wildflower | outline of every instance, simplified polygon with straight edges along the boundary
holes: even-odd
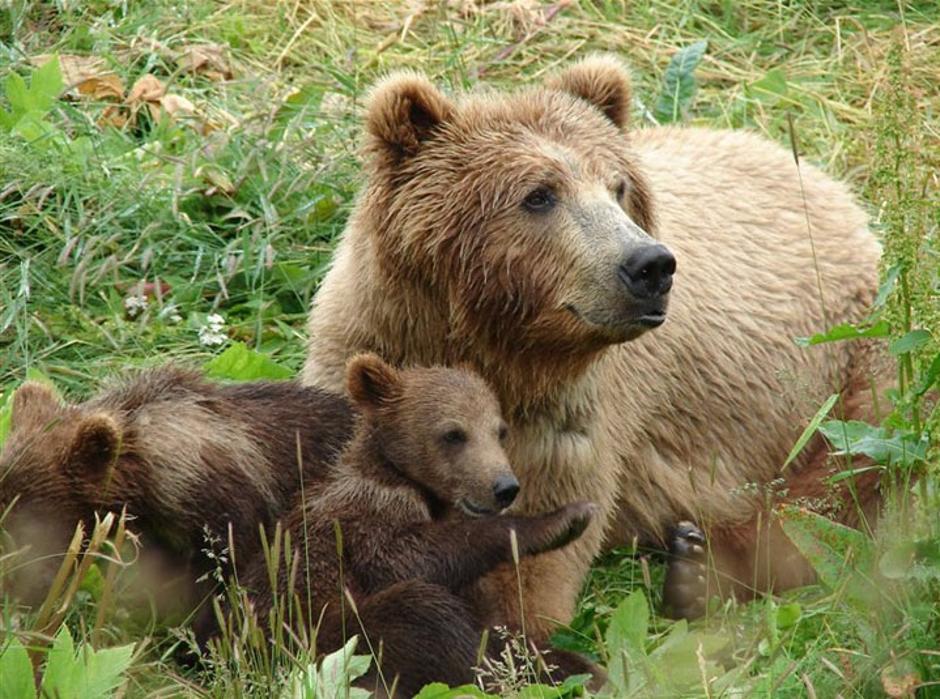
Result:
[[[224,344],[228,337],[224,332],[224,318],[218,314],[214,313],[208,315],[206,319],[207,324],[199,329],[199,340],[201,344],[208,346],[216,346]]]
[[[129,317],[134,318],[147,308],[148,304],[148,298],[144,295],[130,295],[124,299],[124,306]]]

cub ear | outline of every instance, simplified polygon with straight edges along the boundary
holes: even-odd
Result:
[[[586,101],[596,107],[615,125],[621,130],[625,129],[629,120],[631,93],[630,77],[625,65],[615,56],[608,54],[595,54],[587,57],[548,80],[547,85],[550,89],[566,92]]]
[[[121,447],[121,430],[114,418],[102,412],[81,418],[68,449],[67,467],[79,476],[101,477],[111,469],[116,461]]]
[[[435,130],[452,117],[455,106],[426,77],[412,72],[397,72],[386,77],[374,87],[368,101],[366,123],[367,129],[373,140],[373,148],[390,154],[395,162],[416,155],[423,142],[429,138]]]
[[[347,364],[346,375],[346,385],[348,393],[361,408],[376,408],[397,398],[401,391],[401,383],[400,372],[386,363],[377,355],[370,353],[355,355]]]
[[[56,418],[62,411],[62,404],[59,397],[53,388],[45,384],[34,381],[28,381],[15,391],[13,398],[11,424],[12,428],[28,424],[40,426],[50,422]]]

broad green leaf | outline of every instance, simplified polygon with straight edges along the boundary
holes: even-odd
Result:
[[[786,78],[782,70],[776,68],[770,70],[760,79],[747,86],[747,93],[762,102],[773,104],[786,97],[789,90]]]
[[[905,334],[905,335],[890,343],[889,348],[891,354],[897,356],[915,351],[929,342],[932,337],[929,331],[922,329],[916,329]]]
[[[891,463],[909,465],[926,457],[927,440],[917,435],[900,433],[889,435],[886,429],[858,421],[829,420],[820,425],[819,430],[833,446],[836,454],[864,455],[881,464]]]
[[[78,661],[81,667],[79,683],[74,687],[62,687],[59,691],[66,690],[75,692],[72,696],[89,697],[109,697],[125,682],[124,675],[132,662],[134,651],[134,644],[96,650],[86,643],[80,646]],[[67,696],[64,691],[61,696]]]
[[[15,636],[10,636],[9,641],[0,651],[0,686],[4,699],[35,699],[36,693],[33,677],[33,668],[26,650]]]
[[[649,667],[657,670],[658,679],[663,688],[678,689],[687,688],[701,682],[702,670],[698,654],[705,658],[706,672],[708,676],[716,676],[723,671],[712,658],[727,646],[729,639],[722,635],[700,632],[689,632],[687,622],[682,620],[672,626],[665,640],[649,655]]]
[[[67,626],[62,625],[54,639],[52,648],[49,650],[40,688],[40,695],[44,697],[56,697],[57,693],[76,686],[78,681],[78,666],[75,656],[73,639]]]
[[[810,337],[802,337],[794,339],[797,345],[805,347],[830,342],[864,338],[876,338],[887,337],[890,333],[890,327],[886,321],[880,321],[871,326],[862,328],[852,324],[842,324],[834,326],[824,333],[818,333]]]
[[[859,531],[832,521],[807,509],[788,506],[780,509],[780,521],[785,534],[812,566],[823,584],[834,590],[845,584],[847,593],[854,601],[869,602],[875,591],[870,583],[858,571],[871,571],[873,567],[874,547],[872,540]]]
[[[34,71],[31,78],[29,91],[34,108],[44,113],[49,111],[64,87],[58,56],[53,57]]]
[[[823,419],[827,416],[838,399],[839,394],[832,394],[822,405],[801,434],[790,451],[782,467],[785,468],[791,463],[802,450],[811,437],[814,435]]]
[[[664,74],[663,87],[654,110],[654,115],[659,123],[670,123],[679,121],[687,110],[695,94],[696,86],[694,72],[701,60],[707,47],[707,41],[701,40],[678,51],[672,58]]]
[[[290,378],[292,374],[291,370],[275,362],[265,355],[250,349],[242,342],[237,342],[232,344],[223,352],[205,364],[205,371],[210,377],[240,381],[246,381],[264,379],[272,379],[277,380]]]
[[[14,114],[0,108],[0,126],[3,130],[10,131],[15,126],[17,119]]]
[[[443,683],[433,683],[425,686],[418,694],[414,696],[414,699],[457,699],[463,697],[473,697],[477,699],[496,699],[495,695],[487,694],[474,685],[464,685],[452,688]]]
[[[801,607],[799,603],[794,602],[779,606],[776,610],[776,627],[781,630],[789,628],[795,625],[801,617],[802,613]]]
[[[25,81],[21,76],[12,71],[8,76],[5,82],[5,91],[7,99],[10,103],[13,116],[17,122],[25,113],[35,108]]]
[[[635,590],[618,606],[611,616],[605,639],[609,650],[613,653],[626,648],[631,654],[635,653],[642,654],[649,624],[650,611],[646,597],[642,590]]]

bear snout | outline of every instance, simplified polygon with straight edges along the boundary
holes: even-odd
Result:
[[[640,246],[631,250],[618,269],[618,276],[632,296],[638,299],[651,299],[666,295],[672,287],[673,276],[676,270],[676,261],[674,255],[662,244]]]
[[[498,476],[493,485],[493,495],[500,510],[510,506],[514,501],[520,489],[518,481],[512,474]]]

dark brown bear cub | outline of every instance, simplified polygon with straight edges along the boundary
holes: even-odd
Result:
[[[382,648],[380,667],[366,682],[380,693],[387,692],[396,677],[398,694],[410,697],[428,682],[443,681],[452,685],[472,681],[483,625],[465,590],[481,576],[512,559],[511,532],[516,534],[519,556],[529,556],[561,547],[577,538],[588,525],[596,509],[592,503],[574,503],[541,517],[494,516],[511,504],[519,488],[503,447],[508,432],[495,396],[479,376],[463,369],[430,368],[395,370],[373,354],[355,356],[347,366],[346,387],[361,415],[354,435],[336,465],[332,480],[315,497],[308,497],[288,520],[292,536],[304,554],[294,582],[282,577],[279,592],[296,588],[311,626],[318,624],[317,645],[321,653],[339,647],[349,634],[364,634],[373,648]],[[265,569],[261,565],[244,581],[262,616],[273,605]],[[590,666],[578,658],[552,652],[549,662],[567,661],[579,671]],[[338,556],[335,522],[342,532],[342,554]],[[343,610],[344,589],[355,604]]]
[[[258,525],[269,527],[293,505],[302,479],[307,487],[316,487],[350,435],[354,417],[347,401],[340,396],[290,382],[259,382],[225,386],[204,380],[198,373],[171,366],[139,373],[79,404],[67,405],[43,384],[27,383],[14,394],[11,431],[0,455],[0,514],[10,507],[1,525],[17,547],[30,547],[17,562],[16,572],[2,575],[3,586],[28,605],[42,599],[78,521],[91,525],[95,514],[126,508],[133,518],[131,528],[142,535],[143,554],[149,562],[159,561],[163,575],[191,582],[216,563],[202,555],[209,536],[220,548],[226,545],[231,525],[239,565],[246,563],[259,551]]]

